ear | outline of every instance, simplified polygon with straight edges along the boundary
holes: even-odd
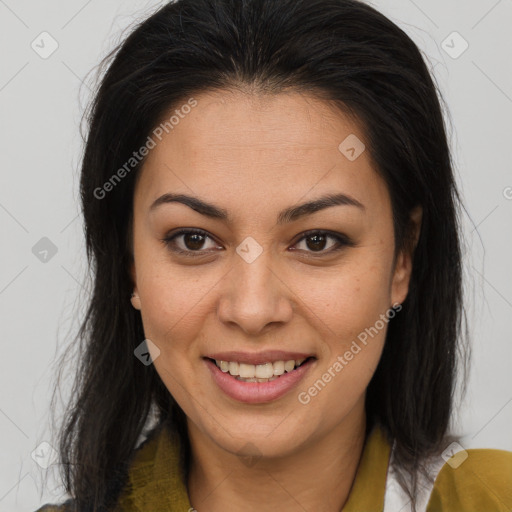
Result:
[[[421,230],[422,215],[423,211],[419,205],[411,210],[410,217],[409,229],[404,247],[397,256],[391,286],[391,300],[392,304],[400,304],[404,302],[408,293],[410,279],[412,271],[414,252],[418,242]]]
[[[130,300],[131,300],[132,305],[135,309],[140,310],[141,308],[141,304],[139,294],[138,294],[136,274],[135,268],[135,264],[132,259],[132,261],[130,269],[130,274],[132,279],[133,287],[133,293]]]

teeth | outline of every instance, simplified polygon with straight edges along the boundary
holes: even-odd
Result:
[[[294,369],[295,365],[295,361],[294,360],[290,360],[285,362],[284,368],[286,372],[290,372]]]
[[[220,360],[215,360],[216,365],[220,368],[222,372],[227,373],[241,380],[249,382],[266,382],[274,379],[286,372],[291,372],[305,361],[305,358],[301,358],[303,359],[269,362],[258,365],[224,361]]]
[[[266,363],[264,364],[255,366],[255,377],[259,378],[260,379],[267,379],[273,376],[274,374],[273,364],[271,363]]]
[[[281,375],[285,373],[285,363],[282,361],[277,361],[273,363],[273,371],[274,375]]]
[[[253,365],[240,363],[239,366],[239,375],[240,377],[250,379],[255,377],[256,367]]]
[[[239,374],[239,366],[237,362],[229,362],[229,373],[233,376],[238,376]],[[219,367],[219,363],[217,360],[216,363]]]

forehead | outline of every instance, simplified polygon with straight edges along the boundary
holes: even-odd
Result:
[[[260,208],[263,200],[276,207],[314,198],[327,192],[344,192],[363,202],[383,208],[388,199],[385,184],[375,171],[368,152],[364,148],[364,134],[356,122],[331,105],[314,97],[296,92],[265,95],[222,90],[193,96],[198,105],[175,119],[172,129],[168,127],[147,157],[136,191],[136,199],[147,206],[160,195],[169,192],[192,193],[203,198],[214,197],[236,209]],[[180,109],[178,104],[164,117],[168,120],[175,111]]]

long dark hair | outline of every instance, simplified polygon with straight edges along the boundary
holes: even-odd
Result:
[[[107,69],[87,113],[88,129],[80,180],[88,261],[94,277],[88,309],[78,336],[80,358],[75,385],[59,438],[64,483],[79,510],[105,510],[115,503],[133,451],[152,418],[159,425],[166,424],[180,436],[185,455],[181,467],[186,476],[190,455],[184,414],[167,390],[152,365],[143,366],[133,353],[144,337],[140,313],[131,307],[131,224],[134,183],[144,159],[105,189],[105,185],[141,146],[168,112],[204,91],[234,88],[272,94],[287,90],[302,91],[335,104],[363,124],[367,151],[390,190],[397,252],[410,243],[409,214],[416,205],[423,207],[423,219],[408,294],[400,313],[390,321],[383,355],[368,389],[366,405],[368,426],[380,424],[391,442],[395,442],[395,463],[402,483],[415,503],[416,475],[426,457],[442,448],[451,416],[457,367],[465,318],[463,308],[459,202],[441,105],[442,97],[416,45],[405,32],[373,8],[357,0],[180,0],[166,4],[139,25],[101,64]]]

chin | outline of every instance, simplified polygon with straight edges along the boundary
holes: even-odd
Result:
[[[277,458],[289,456],[302,447],[312,435],[312,432],[298,431],[296,421],[291,421],[286,425],[287,420],[280,417],[265,421],[260,418],[257,422],[251,421],[230,424],[229,428],[215,424],[208,435],[221,449],[241,457],[272,458]],[[290,415],[289,420],[294,415]]]

